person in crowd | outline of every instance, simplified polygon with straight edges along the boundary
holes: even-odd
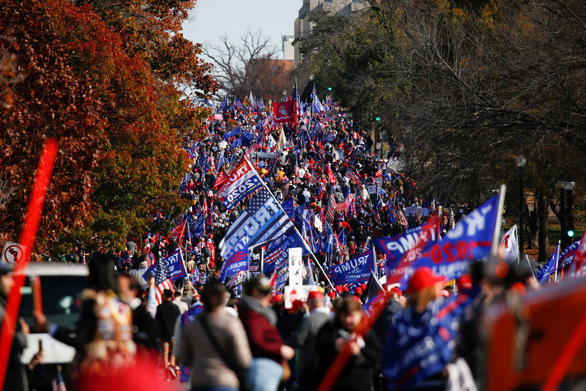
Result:
[[[374,332],[369,332],[363,336],[358,335],[354,332],[364,316],[362,305],[353,297],[349,296],[340,300],[335,307],[335,317],[323,325],[317,334],[315,354],[317,359],[315,376],[313,380],[313,387],[318,387],[340,351],[347,345],[350,350],[351,357],[335,382],[332,390],[371,390],[373,373],[379,361],[380,347]]]
[[[308,294],[307,302],[308,313],[303,319],[299,327],[291,337],[287,341],[288,345],[296,349],[300,349],[300,354],[299,361],[300,363],[298,387],[299,390],[305,390],[311,388],[311,381],[314,365],[315,347],[317,334],[320,329],[331,317],[330,309],[324,305],[324,295],[318,291],[313,291]]]
[[[247,335],[253,357],[252,363],[248,371],[248,378],[252,391],[275,391],[278,387],[284,372],[282,362],[293,358],[295,353],[294,349],[284,343],[276,327],[277,316],[270,306],[271,304],[272,287],[268,278],[255,276],[244,283],[243,294],[239,302],[238,311]]]
[[[182,296],[182,292],[178,290],[174,294],[174,298],[172,302],[174,304],[180,309],[180,314],[184,313],[189,309],[189,305],[182,300],[183,294]]]
[[[240,382],[247,381],[245,374],[252,361],[252,356],[245,330],[239,319],[233,317],[224,310],[227,297],[225,286],[216,281],[210,281],[202,292],[203,312],[196,315],[186,325],[182,334],[177,353],[178,362],[191,368],[190,391],[237,391],[241,386]]]
[[[163,302],[157,307],[157,311],[155,319],[157,327],[163,365],[167,377],[172,380],[176,378],[177,372],[175,365],[175,356],[173,355],[174,343],[174,331],[175,323],[180,314],[180,310],[178,306],[172,302],[173,300],[173,292],[166,288],[163,292]]]
[[[147,311],[146,300],[142,297],[141,292],[140,283],[137,278],[127,273],[120,273],[118,276],[118,288],[120,293],[120,297],[132,308],[133,331],[133,339],[139,349],[142,348],[148,349],[149,352],[155,353],[158,347],[157,342],[157,328],[153,316]]]

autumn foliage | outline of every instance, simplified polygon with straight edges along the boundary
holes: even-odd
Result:
[[[0,87],[0,179],[5,181],[11,194],[0,207],[0,231],[4,238],[18,238],[36,165],[44,140],[49,136],[58,138],[60,148],[38,235],[38,250],[63,249],[77,240],[90,247],[118,246],[130,232],[142,232],[147,228],[153,213],[162,208],[177,212],[182,206],[175,192],[188,163],[188,157],[181,147],[181,136],[185,133],[201,137],[204,121],[210,112],[193,108],[178,89],[179,84],[188,85],[202,95],[214,92],[218,87],[209,74],[210,66],[199,59],[200,48],[177,33],[181,23],[194,1],[132,1],[120,8],[119,2],[98,1],[78,4],[65,0],[32,0],[21,3],[3,0],[0,4],[0,49],[2,53]]]

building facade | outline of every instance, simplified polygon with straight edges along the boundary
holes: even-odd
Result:
[[[309,17],[309,12],[322,10],[332,14],[337,14],[341,16],[347,16],[360,11],[364,10],[367,4],[364,0],[303,0],[303,4],[294,23],[294,38],[292,42],[294,54],[295,67],[301,63],[302,59],[300,52],[300,46],[301,42],[309,33],[312,26]]]

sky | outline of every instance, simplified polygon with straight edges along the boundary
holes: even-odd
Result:
[[[263,34],[270,38],[271,42],[278,50],[280,58],[282,58],[281,43],[281,35],[293,35],[294,22],[302,5],[302,0],[198,0],[196,6],[191,12],[188,20],[183,24],[183,33],[186,38],[198,43],[207,44],[218,46],[220,42],[218,36],[226,34],[230,42],[237,44],[240,36],[245,34],[248,27],[253,33],[261,29]]]

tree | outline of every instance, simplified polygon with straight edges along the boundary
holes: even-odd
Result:
[[[307,47],[306,53],[317,76],[338,85],[333,94],[352,110],[363,110],[358,114],[366,118],[381,112],[382,124],[405,148],[405,158],[410,175],[417,178],[421,187],[445,200],[479,200],[500,182],[517,183],[516,157],[522,154],[527,157],[526,180],[539,201],[541,231],[540,260],[546,255],[547,207],[558,179],[583,182],[586,141],[584,134],[584,70],[585,66],[584,23],[581,2],[576,0],[534,1],[370,0],[370,11],[347,19],[331,17],[317,19],[314,29],[317,41]]]
[[[115,2],[74,3],[64,0],[33,0],[20,4],[4,0],[0,11],[1,49],[16,61],[14,75],[8,75],[12,80],[1,80],[2,104],[0,123],[5,132],[0,133],[0,168],[17,193],[0,215],[3,233],[12,240],[18,237],[40,149],[46,137],[58,137],[60,148],[38,235],[38,250],[64,251],[69,242],[83,241],[88,248],[121,246],[129,232],[144,232],[152,220],[151,215],[163,207],[176,215],[185,205],[174,192],[188,164],[187,154],[180,148],[182,131],[199,132],[197,128],[187,129],[178,127],[199,125],[208,111],[198,112],[188,106],[184,96],[173,84],[188,80],[197,81],[201,91],[215,92],[205,66],[197,71],[195,56],[189,61],[192,74],[185,76],[187,69],[181,69],[182,74],[173,74],[168,65],[177,53],[173,51],[173,39],[169,39],[169,51],[176,54],[166,61],[145,55],[149,50],[137,50],[129,36],[137,37],[136,45],[149,42],[146,27],[141,38],[130,33],[132,29],[119,25],[113,28],[116,18],[108,19],[104,15],[123,16],[114,8]],[[168,2],[152,2],[154,19],[166,19],[158,10],[166,9]],[[158,49],[161,54],[165,45],[158,41]],[[190,2],[172,2],[177,5]],[[187,51],[185,41],[181,47]]]
[[[210,58],[219,70],[215,76],[223,90],[230,96],[239,96],[241,100],[251,92],[255,96],[267,99],[277,99],[283,97],[283,91],[289,91],[293,84],[292,75],[282,60],[277,60],[277,50],[270,44],[270,39],[264,36],[261,30],[253,33],[249,30],[240,38],[241,46],[237,46],[229,41],[226,35],[220,37],[221,46],[209,46],[204,48],[204,54]]]

